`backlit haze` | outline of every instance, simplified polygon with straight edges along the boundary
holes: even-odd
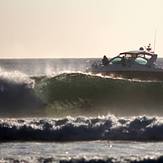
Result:
[[[0,0],[0,58],[74,58],[101,57],[104,55],[111,57],[123,51],[130,50],[137,50],[140,46],[144,46],[150,43],[153,45],[155,32],[156,34],[156,51],[159,55],[159,57],[163,57],[163,0]]]

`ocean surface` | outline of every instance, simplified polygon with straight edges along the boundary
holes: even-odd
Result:
[[[130,80],[122,78],[114,78],[110,76],[94,75],[87,71],[91,65],[96,59],[84,58],[86,59],[1,59],[0,62],[0,162],[47,162],[80,163],[85,162],[98,163],[124,162],[128,163],[147,162],[163,162],[163,81]],[[163,59],[158,59],[158,65],[163,68]]]

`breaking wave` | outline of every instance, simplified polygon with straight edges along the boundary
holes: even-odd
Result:
[[[139,81],[120,79],[114,79],[110,77],[94,76],[89,74],[75,73],[64,73],[57,76],[52,77],[48,78],[46,77],[41,80],[36,84],[35,91],[42,101],[47,104],[48,111],[52,111],[59,113],[81,113],[79,114],[86,113],[91,115],[94,114],[103,114],[110,113],[118,115],[129,115],[148,114],[163,115],[163,82],[145,81]]]
[[[79,73],[63,73],[52,77],[44,76],[37,77],[32,77],[26,76],[17,72],[5,73],[0,72],[0,116],[11,116],[15,115],[17,116],[21,115],[28,116],[30,115],[35,116],[49,116],[82,115],[101,115],[109,113],[117,115],[139,115],[143,114],[152,115],[163,115],[163,82],[151,81],[140,81],[121,79],[117,79],[109,77],[98,76],[89,74]]]
[[[35,81],[24,74],[17,71],[7,72],[1,69],[0,70],[0,116],[17,116],[22,115],[27,116],[30,114],[34,114],[34,113],[39,115],[39,111],[38,108],[39,106],[39,109],[42,104],[41,100],[37,96],[34,91],[35,83]]]
[[[15,140],[20,141],[69,141],[90,140],[119,140],[152,141],[163,141],[163,119],[155,117],[140,116],[136,117],[125,118],[121,117],[120,118],[110,115],[106,116],[100,117],[69,117],[57,119],[36,119],[38,118],[32,119],[0,119],[0,141],[11,141]]]
[[[114,158],[109,158],[103,159],[97,158],[89,159],[83,158],[77,159],[73,158],[68,160],[61,160],[60,163],[75,163],[73,162],[78,163],[159,163],[163,161],[163,156],[161,156],[157,158],[142,158],[138,159],[134,158],[136,159],[128,158],[127,159],[125,158],[118,159]]]
[[[159,156],[161,157],[151,158],[133,158],[135,159],[129,158],[123,158],[119,159],[113,158],[98,158],[96,157],[91,159],[83,158],[71,158],[58,160],[52,157],[46,158],[42,157],[38,158],[28,158],[27,160],[25,159],[20,159],[8,158],[0,159],[0,161],[7,163],[13,162],[20,163],[24,162],[28,163],[32,162],[36,162],[40,163],[45,162],[50,163],[54,162],[59,163],[159,163],[163,162],[163,156]]]

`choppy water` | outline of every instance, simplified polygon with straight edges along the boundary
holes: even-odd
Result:
[[[106,77],[89,73],[85,71],[95,59],[42,59],[40,60],[34,59],[28,60],[0,60],[0,155],[0,162],[63,162],[144,162],[159,162],[163,161],[162,153],[163,127],[163,82],[159,81],[149,81],[131,80],[119,78]],[[158,63],[161,67],[163,64],[161,58]]]
[[[132,142],[110,141],[77,141],[79,142],[56,143],[52,142],[48,143],[33,142],[5,143],[0,144],[1,154],[0,152],[0,157],[7,161],[16,160],[25,160],[29,162],[54,162],[65,161],[69,162],[73,161],[80,162],[87,162],[93,160],[97,162],[101,160],[105,162],[130,162],[134,160],[140,161],[144,159],[144,157],[149,160],[151,159],[155,160],[159,160],[159,156],[163,153],[163,143],[157,143],[149,142],[151,143],[136,142]]]

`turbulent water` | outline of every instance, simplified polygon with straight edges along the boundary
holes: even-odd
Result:
[[[33,141],[33,140],[40,141],[67,141],[98,140],[125,140],[148,141],[156,141],[163,140],[163,136],[162,132],[163,128],[163,119],[143,116],[144,117],[121,118],[117,118],[113,116],[109,116],[97,117],[70,117],[58,119],[40,119],[36,118],[28,119],[2,119],[0,122],[0,140],[3,141],[14,141],[12,140],[24,141],[28,140]]]
[[[93,75],[85,71],[95,59],[58,59],[54,60],[50,59],[31,60],[0,60],[0,143],[0,160],[4,162],[23,162],[23,154],[26,155],[24,161],[29,162],[104,162],[159,162],[163,161],[161,154],[162,150],[162,143],[155,143],[163,140],[163,81],[151,81],[131,80],[119,78],[114,78],[110,76]],[[105,148],[106,141],[110,141],[112,145],[118,144],[121,149],[115,148],[109,148],[109,153],[102,152],[101,148]],[[55,145],[63,155],[48,155],[49,151],[53,151]],[[32,141],[32,143],[25,145],[17,142]],[[39,148],[35,148],[38,142],[42,142]],[[161,58],[158,65],[163,66]],[[89,145],[94,146],[89,150]],[[156,149],[153,153],[152,146]],[[77,148],[79,148],[78,153],[75,153]],[[130,148],[135,150],[130,153]],[[24,149],[21,155],[20,150]],[[10,146],[14,146],[11,151]],[[123,155],[122,149],[126,153]],[[140,154],[145,151],[145,155]],[[28,147],[31,146],[31,152]],[[66,149],[65,153],[61,152]],[[16,156],[20,154],[20,158]],[[3,152],[8,150],[9,152]]]

